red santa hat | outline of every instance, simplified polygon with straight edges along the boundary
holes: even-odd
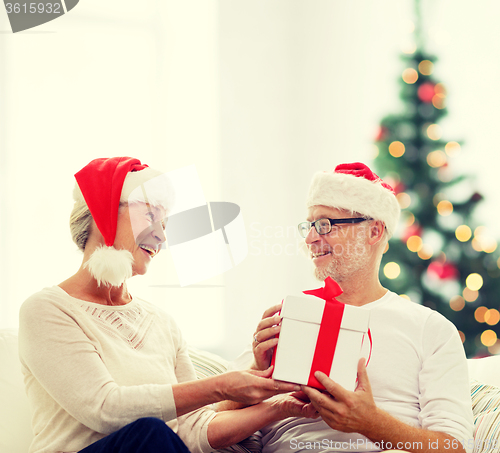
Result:
[[[393,234],[400,216],[400,207],[392,187],[383,181],[363,163],[356,162],[340,164],[332,171],[319,172],[315,174],[311,183],[307,200],[307,207],[321,205],[351,211],[384,222],[390,238]]]
[[[166,175],[143,164],[137,159],[128,157],[97,158],[75,174],[76,182],[73,195],[76,202],[86,203],[99,230],[104,238],[105,246],[98,247],[92,254],[85,266],[100,285],[102,283],[114,286],[120,286],[128,278],[132,276],[133,256],[128,250],[119,250],[113,247],[116,234],[119,204],[123,202],[133,203],[138,202],[148,203],[153,206],[162,206],[168,211],[173,203],[173,190]]]

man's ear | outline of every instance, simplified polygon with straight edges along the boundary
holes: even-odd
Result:
[[[382,221],[378,220],[373,220],[369,228],[369,236],[368,238],[369,244],[373,245],[380,241],[383,238],[385,230],[385,225]]]

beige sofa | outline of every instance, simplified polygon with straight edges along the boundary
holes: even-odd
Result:
[[[27,453],[32,437],[30,422],[30,410],[24,390],[23,381],[18,358],[17,333],[15,329],[0,330],[0,453]],[[475,418],[475,453],[491,451],[499,452],[500,444],[500,390],[495,386],[500,386],[500,356],[468,360],[471,383],[471,391],[472,401]],[[215,355],[202,351],[192,349],[190,353],[198,378],[224,372],[227,365],[226,361]],[[228,450],[244,452],[258,450],[259,446],[258,436]]]

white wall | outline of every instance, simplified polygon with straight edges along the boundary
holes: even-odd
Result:
[[[208,201],[233,201],[241,206],[249,241],[249,255],[244,262],[223,276],[180,290],[167,252],[159,255],[148,277],[132,279],[132,288],[173,313],[190,342],[233,356],[250,340],[262,311],[288,294],[318,285],[298,247],[295,225],[303,219],[306,191],[313,172],[332,168],[341,161],[371,160],[373,134],[382,116],[399,111],[398,79],[403,68],[399,58],[401,44],[410,38],[407,29],[414,10],[409,0],[348,1],[332,0],[238,0],[142,1],[140,10],[132,0],[84,0],[64,18],[20,34],[0,33],[0,148],[0,285],[0,326],[16,326],[19,303],[40,287],[59,283],[80,264],[66,228],[71,203],[72,175],[94,156],[130,154],[160,169],[168,170],[195,163]],[[424,16],[429,28],[428,49],[439,56],[436,73],[449,88],[449,117],[442,123],[445,137],[465,140],[464,152],[451,163],[458,170],[479,174],[478,187],[488,198],[480,213],[499,238],[497,198],[498,140],[496,130],[500,92],[495,78],[500,71],[499,7],[496,0],[472,1],[424,1]],[[8,30],[6,19],[0,11],[0,30]]]

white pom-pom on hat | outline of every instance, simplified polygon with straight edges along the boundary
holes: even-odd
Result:
[[[132,267],[134,260],[132,254],[126,250],[119,250],[111,246],[98,246],[84,265],[96,280],[98,285],[105,284],[118,287],[122,285],[128,278],[132,277]]]
[[[339,165],[332,171],[315,173],[310,186],[306,206],[310,207],[319,205],[352,211],[384,222],[389,238],[393,235],[400,215],[400,207],[393,190],[388,184],[384,182],[364,164],[357,162]]]

